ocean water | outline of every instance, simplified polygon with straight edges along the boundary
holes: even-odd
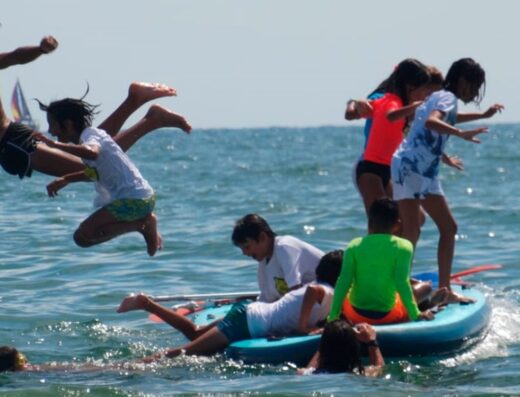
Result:
[[[256,264],[231,244],[230,236],[234,221],[249,212],[262,214],[279,234],[293,234],[326,251],[344,247],[349,240],[365,233],[366,223],[361,203],[351,181],[352,166],[362,146],[361,127],[284,128],[195,130],[190,137],[173,130],[158,130],[145,137],[129,153],[156,191],[159,225],[165,247],[155,258],[148,258],[141,235],[128,235],[89,249],[76,248],[71,237],[76,225],[92,211],[93,189],[87,184],[70,185],[55,199],[48,198],[44,187],[52,178],[38,174],[22,181],[3,173],[0,182],[1,277],[0,300],[0,344],[17,346],[35,364],[69,365],[75,369],[0,374],[0,396],[158,396],[181,395],[227,396],[258,395],[366,395],[370,396],[433,395],[520,395],[520,241],[519,161],[520,124],[492,125],[480,146],[454,138],[449,141],[449,153],[460,155],[467,167],[462,173],[445,167],[441,170],[443,185],[459,226],[454,271],[489,263],[502,263],[503,269],[480,273],[468,278],[487,294],[493,308],[492,323],[485,338],[470,350],[445,356],[388,361],[383,378],[371,379],[345,374],[333,375],[297,376],[294,365],[244,365],[219,356],[208,358],[184,357],[151,365],[124,365],[157,349],[184,343],[182,335],[165,325],[150,322],[144,312],[116,313],[116,308],[125,294],[142,291],[152,294],[204,293],[256,290]],[[430,220],[424,227],[414,266],[415,271],[435,270],[437,232]]]

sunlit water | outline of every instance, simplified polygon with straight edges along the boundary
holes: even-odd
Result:
[[[519,175],[520,125],[492,125],[481,146],[451,138],[448,151],[465,159],[465,172],[442,168],[443,184],[459,226],[454,269],[459,270],[480,264],[501,263],[503,270],[483,272],[471,277],[488,296],[493,308],[492,323],[486,338],[470,350],[452,355],[389,362],[382,378],[370,379],[347,375],[297,376],[293,364],[246,366],[220,356],[209,358],[182,358],[145,366],[127,364],[159,348],[185,343],[184,337],[167,326],[150,322],[142,311],[120,314],[114,311],[126,293],[141,291],[153,294],[168,294],[256,290],[256,264],[231,244],[230,235],[235,219],[254,211],[266,217],[278,234],[291,234],[313,243],[325,251],[343,247],[348,240],[365,233],[365,215],[351,180],[351,167],[362,145],[362,129],[332,127],[289,129],[195,130],[191,136],[168,130],[154,132],[136,145],[129,153],[158,194],[157,213],[165,247],[155,258],[148,258],[140,235],[127,235],[106,244],[88,249],[76,248],[70,236],[77,225],[92,209],[93,190],[87,183],[66,187],[57,199],[46,198],[45,185],[52,179],[39,174],[22,181],[2,173],[0,185],[1,236],[0,343],[19,347],[33,363],[69,364],[77,370],[0,374],[0,396],[163,396],[177,394],[226,395],[442,395],[491,395],[520,394],[520,244],[518,240],[520,205],[516,189],[520,187]],[[413,268],[418,271],[435,269],[437,234],[431,221],[425,225]]]

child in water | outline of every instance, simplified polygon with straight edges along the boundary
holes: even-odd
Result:
[[[157,228],[157,219],[153,212],[155,205],[155,196],[154,191],[119,145],[103,130],[91,126],[96,107],[80,99],[67,98],[45,105],[40,103],[40,108],[46,112],[51,135],[56,136],[58,141],[53,140],[40,133],[35,134],[35,138],[51,147],[81,158],[87,169],[67,174],[52,181],[47,187],[48,195],[54,197],[70,183],[84,181],[95,181],[98,194],[93,204],[100,208],[83,221],[74,234],[74,242],[81,247],[88,247],[105,242],[122,234],[135,231],[142,234],[146,242],[148,255],[153,256],[162,246],[162,240]]]
[[[420,210],[421,206],[435,222],[440,234],[437,257],[439,270],[439,287],[448,289],[447,302],[471,302],[468,298],[459,295],[450,290],[450,276],[454,252],[457,224],[450,210],[438,177],[440,165],[448,138],[452,135],[473,143],[480,143],[477,135],[487,132],[488,128],[482,127],[463,130],[455,127],[455,123],[466,122],[491,117],[505,108],[500,104],[495,104],[485,111],[465,114],[458,113],[457,104],[459,99],[466,103],[474,102],[478,104],[482,99],[485,83],[485,73],[481,66],[471,58],[463,58],[452,64],[444,81],[443,89],[432,93],[416,111],[415,117],[409,133],[393,156],[391,170],[394,189],[393,197],[398,202],[402,225],[402,237],[408,239],[415,246],[418,240],[420,231]]]

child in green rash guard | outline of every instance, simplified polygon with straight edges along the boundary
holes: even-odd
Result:
[[[369,209],[369,234],[362,238],[356,238],[348,246],[344,254],[341,274],[336,285],[331,312],[328,317],[329,321],[337,319],[342,311],[352,323],[384,324],[422,319],[433,320],[433,313],[428,310],[422,312],[418,309],[410,282],[410,268],[413,251],[412,245],[409,241],[391,234],[399,227],[399,217],[397,205],[394,201],[388,198],[382,198],[376,200]]]

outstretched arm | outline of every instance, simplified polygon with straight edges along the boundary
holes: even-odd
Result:
[[[504,110],[504,106],[500,104],[494,104],[485,111],[483,112],[461,113],[457,113],[457,123],[468,122],[480,119],[489,118],[493,117],[496,113],[500,113]]]
[[[488,128],[484,127],[466,130],[462,130],[447,123],[442,119],[443,113],[438,110],[434,110],[430,115],[427,120],[425,124],[426,128],[430,129],[442,134],[454,135],[462,139],[476,143],[480,143],[480,140],[476,136],[482,133],[486,133],[488,130]]]
[[[415,111],[420,104],[422,104],[422,101],[417,101],[405,106],[401,107],[401,108],[389,111],[386,116],[388,120],[392,122],[404,118],[414,115]]]
[[[100,147],[96,145],[79,144],[69,143],[65,143],[57,141],[52,140],[42,133],[36,132],[31,135],[35,139],[46,144],[47,146],[58,149],[78,157],[89,160],[95,160],[99,155]]]
[[[42,55],[53,51],[58,47],[58,42],[53,36],[45,36],[38,46],[26,46],[20,47],[10,52],[0,53],[0,69],[4,69],[14,65],[25,64],[33,61]]]

